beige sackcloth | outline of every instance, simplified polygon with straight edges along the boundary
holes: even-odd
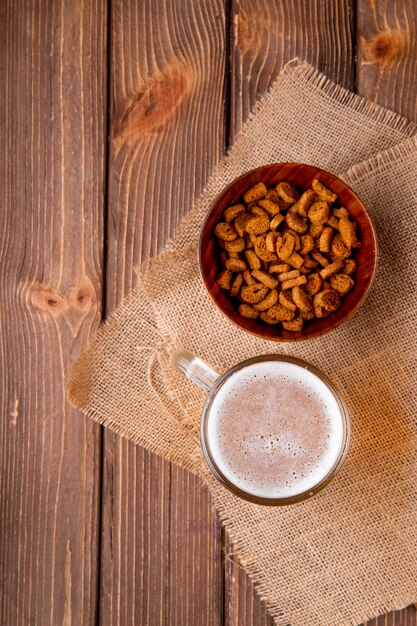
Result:
[[[412,394],[415,381],[415,349],[417,157],[416,127],[399,116],[346,91],[303,62],[288,64],[270,91],[258,103],[230,151],[212,173],[205,191],[163,253],[138,269],[138,286],[99,330],[93,342],[73,366],[68,385],[70,400],[89,416],[118,433],[203,477],[211,492],[218,513],[236,548],[236,555],[253,580],[260,595],[266,599],[277,624],[296,626],[339,626],[357,624],[379,614],[417,601],[417,456],[416,409]],[[259,339],[234,326],[212,305],[200,278],[195,248],[201,224],[215,196],[234,178],[256,166],[279,161],[308,162],[342,176],[364,201],[376,225],[380,251],[378,274],[369,297],[354,318],[324,337],[299,343],[281,344]],[[347,401],[352,423],[351,449],[343,470],[325,490],[306,502],[284,507],[265,507],[245,502],[226,490],[208,471],[199,445],[199,418],[206,394],[170,366],[170,353],[181,346],[191,350],[221,372],[250,355],[282,353],[300,357],[322,369],[337,385]]]

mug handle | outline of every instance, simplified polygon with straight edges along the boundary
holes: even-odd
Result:
[[[199,358],[194,355],[188,350],[182,349],[172,354],[172,360],[175,366],[188,378],[202,389],[208,393],[211,389],[218,378],[221,375]]]

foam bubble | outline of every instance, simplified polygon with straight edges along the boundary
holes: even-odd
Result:
[[[207,441],[211,455],[221,472],[233,483],[245,492],[266,498],[275,498],[293,496],[311,489],[324,478],[335,464],[343,442],[343,421],[337,401],[323,381],[306,369],[294,364],[277,361],[270,361],[253,364],[235,373],[226,380],[213,400],[207,424]]]

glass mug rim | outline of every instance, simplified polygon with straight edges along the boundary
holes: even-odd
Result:
[[[338,390],[330,379],[318,368],[299,358],[285,355],[267,354],[248,358],[237,363],[223,373],[218,375],[211,386],[206,388],[208,394],[201,413],[200,426],[200,437],[202,450],[207,464],[214,477],[230,491],[243,499],[252,503],[270,506],[281,506],[300,502],[309,498],[323,489],[334,477],[342,467],[348,453],[350,442],[350,420],[346,403]],[[274,497],[269,498],[250,493],[240,488],[227,478],[218,467],[210,450],[209,438],[207,433],[211,407],[218,392],[225,382],[235,373],[253,364],[273,361],[292,364],[303,368],[319,378],[328,388],[335,400],[340,411],[343,431],[343,438],[337,458],[325,476],[317,483],[310,488],[292,496]],[[206,366],[214,374],[218,374],[210,366]],[[198,359],[204,366],[206,365]]]

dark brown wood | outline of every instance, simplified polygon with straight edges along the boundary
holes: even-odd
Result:
[[[411,121],[417,122],[417,75],[416,71],[417,59],[417,47],[415,35],[417,20],[417,4],[413,2],[391,2],[387,0],[357,0],[356,21],[357,29],[356,36],[357,46],[356,91],[360,94],[407,117]],[[394,612],[370,621],[366,626],[415,626],[417,622],[417,613],[415,605],[401,611]]]
[[[225,563],[226,583],[225,596],[226,600],[225,607],[225,623],[229,626],[244,626],[248,625],[261,626],[273,626],[275,622],[272,617],[268,612],[266,602],[260,599],[252,583],[249,579],[245,571],[233,554],[233,544],[225,537]]]
[[[187,471],[172,465],[171,484],[170,534],[171,532],[169,579],[169,595],[166,600],[169,618],[166,624],[174,624],[192,626],[196,624],[214,626],[223,624],[223,597],[222,554],[221,550],[222,532],[206,488]]]
[[[347,88],[354,87],[354,35],[353,28],[354,4],[353,0],[329,0],[325,2],[318,0],[231,0],[231,33],[232,37],[231,58],[231,135],[234,136],[240,129],[256,101],[274,81],[285,63],[296,57],[307,60],[329,76]]]
[[[413,121],[417,121],[417,45],[416,41],[417,3],[412,1],[396,2],[389,0],[357,0],[357,63],[356,84],[358,93],[382,105],[398,112]]]
[[[107,277],[107,313],[111,312],[131,289],[135,281],[134,265],[158,250],[174,230],[201,190],[211,170],[224,151],[224,118],[226,38],[225,7],[223,0],[210,0],[201,4],[192,0],[168,2],[117,0],[112,3],[111,36],[111,125],[109,187],[109,219]],[[223,602],[220,531],[207,493],[196,478],[145,451],[106,432],[105,437],[105,472],[103,488],[103,525],[101,624],[187,625],[204,624],[216,626],[222,623]]]
[[[1,287],[0,319],[1,397],[2,406],[0,436],[0,623],[9,626],[17,624],[94,624],[97,616],[98,574],[98,543],[101,428],[67,405],[64,390],[66,369],[98,324],[101,309],[104,199],[106,84],[106,3],[100,1],[30,1],[0,3],[1,133],[0,283]]]
[[[166,624],[169,611],[166,597],[169,562],[170,518],[170,464],[145,450],[138,448],[126,440],[105,431],[105,460],[103,476],[102,551],[100,624]]]
[[[367,622],[364,626],[416,626],[417,622],[417,612],[414,604],[402,610],[392,612],[382,615]]]
[[[377,247],[375,230],[364,205],[355,193],[339,178],[321,169],[306,164],[282,163],[257,168],[238,178],[220,193],[203,226],[199,249],[200,269],[209,295],[225,316],[237,325],[256,336],[275,341],[297,341],[321,336],[337,327],[352,316],[362,304],[371,286],[375,275],[377,259]],[[249,319],[241,316],[228,292],[220,288],[216,281],[221,268],[220,251],[214,232],[215,226],[222,220],[223,212],[227,207],[242,202],[243,193],[256,184],[262,181],[268,187],[274,187],[281,181],[288,181],[301,192],[311,188],[312,181],[316,177],[333,192],[338,195],[337,206],[346,207],[357,226],[361,242],[359,250],[355,252],[358,267],[355,273],[355,287],[343,298],[340,308],[328,317],[309,321],[300,332],[285,331],[281,326],[269,326],[259,319]]]

